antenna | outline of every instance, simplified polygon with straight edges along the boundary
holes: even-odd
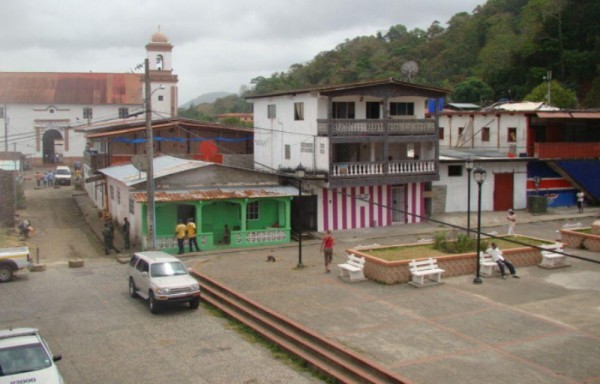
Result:
[[[417,75],[419,71],[419,67],[417,63],[414,61],[408,61],[404,63],[403,63],[401,67],[401,73],[403,74],[405,81],[412,82],[412,78]]]

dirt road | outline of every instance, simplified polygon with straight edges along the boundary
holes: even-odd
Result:
[[[35,184],[32,180],[33,173],[26,175],[27,180],[25,184],[26,208],[17,212],[21,217],[28,218],[32,223],[34,231],[27,243],[35,260],[38,249],[39,251],[39,262],[47,264],[61,263],[73,258],[87,258],[103,256],[102,245],[86,224],[78,207],[72,198],[73,186],[61,186],[57,188],[34,188]]]

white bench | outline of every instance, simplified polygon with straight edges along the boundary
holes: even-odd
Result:
[[[490,254],[484,252],[480,252],[480,274],[484,276],[489,277],[493,276],[496,269],[500,274],[500,269],[496,261],[495,262]]]
[[[445,270],[438,268],[437,260],[433,258],[421,260],[411,260],[409,263],[409,268],[411,275],[411,279],[410,284],[418,287],[422,287],[426,285],[426,277],[429,285],[436,285],[441,283],[441,275]]]
[[[562,243],[556,243],[549,245],[541,245],[540,248],[542,248],[541,252],[542,260],[539,266],[545,268],[551,269],[565,267],[571,266],[566,262],[566,256],[561,253],[555,253],[558,252],[564,252]]]
[[[359,281],[366,280],[363,271],[364,269],[365,259],[361,257],[357,257],[352,254],[348,254],[348,258],[346,262],[342,264],[338,264],[339,272],[339,277],[345,281],[354,282]]]

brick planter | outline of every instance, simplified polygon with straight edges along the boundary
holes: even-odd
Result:
[[[345,251],[365,258],[364,274],[368,279],[387,284],[393,284],[406,283],[410,281],[410,274],[408,266],[410,260],[392,261],[388,261],[380,259],[368,254],[369,250],[365,249],[357,250],[353,249],[349,249]],[[474,274],[475,276],[477,266],[476,253],[457,254],[441,256],[436,257],[439,267],[445,270],[441,278],[446,277]],[[539,250],[531,247],[521,247],[502,251],[503,253],[516,267],[538,265],[541,261],[541,255]],[[403,244],[406,245],[417,245],[415,244]]]
[[[591,251],[600,252],[600,235],[591,234],[587,234],[571,230],[562,229],[560,230],[561,236],[561,241],[566,245],[572,248],[578,248],[583,247]]]

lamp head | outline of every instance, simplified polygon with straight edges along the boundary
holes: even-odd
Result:
[[[473,170],[474,166],[474,164],[470,156],[469,157],[465,162],[465,168],[470,171]]]
[[[476,182],[480,185],[484,182],[487,173],[486,170],[480,167],[477,167],[473,172],[473,177]]]
[[[304,177],[305,175],[305,169],[302,165],[301,162],[296,169],[296,176],[300,178]]]

